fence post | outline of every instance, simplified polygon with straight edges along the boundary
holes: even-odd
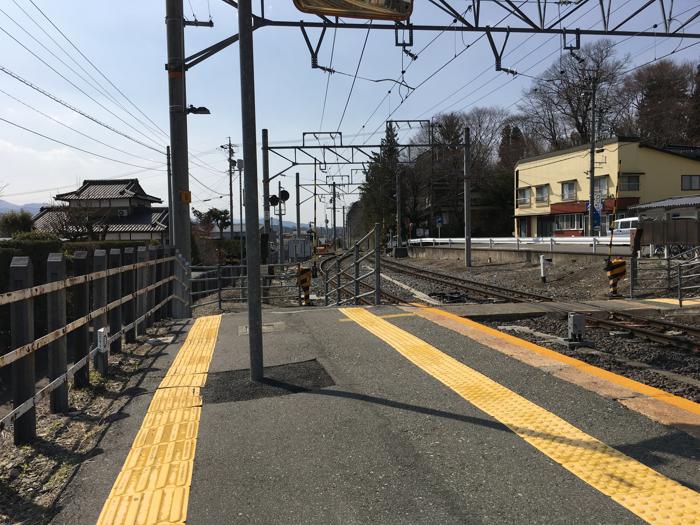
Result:
[[[672,288],[671,281],[671,262],[669,257],[667,257],[666,259],[666,263],[667,283],[667,289],[669,293]]]
[[[592,253],[595,255],[597,252],[597,244],[598,242],[596,237],[593,237],[592,248]]]
[[[147,275],[146,286],[148,287],[152,285],[156,282],[156,264],[150,264],[147,268],[148,270]],[[147,293],[146,312],[150,312],[154,307],[156,303],[155,299],[156,293],[154,288]],[[157,261],[157,249],[153,246],[149,246],[148,251],[148,258],[149,262]],[[153,325],[154,319],[154,313],[147,316],[147,321],[146,325],[149,329]]]
[[[132,296],[130,300],[122,305],[122,315],[124,325],[132,324],[136,318],[136,300],[133,294],[136,288],[135,283],[136,277],[136,273],[134,269],[123,272],[122,287],[122,296]],[[135,248],[131,247],[124,248],[122,263],[126,266],[135,264],[136,258]],[[135,343],[135,325],[125,332],[125,343]]]
[[[120,334],[122,326],[122,309],[121,305],[110,310],[108,314],[109,324],[109,336],[117,338],[110,343],[110,352],[121,352],[122,348],[122,335]],[[118,300],[122,298],[122,274],[118,273],[108,277],[108,304]],[[109,253],[109,269],[122,267],[122,258],[121,249],[111,249]]]
[[[375,296],[374,301],[375,305],[381,304],[381,271],[380,267],[381,255],[380,247],[381,241],[381,232],[379,223],[375,223],[374,233],[375,249],[375,259],[374,263],[375,271]]]
[[[66,288],[47,294],[47,332],[51,332],[66,326]],[[67,339],[65,335],[50,343],[47,348],[49,375],[49,380],[52,381],[66,374],[67,370]],[[50,253],[47,260],[47,283],[66,280],[66,265],[63,253]],[[60,413],[67,412],[69,407],[68,392],[68,385],[67,380],[50,393],[50,409],[52,413]]]
[[[89,285],[86,281],[85,283],[72,287],[73,299],[73,303],[75,314],[75,318],[80,318],[86,316],[89,312]],[[86,323],[75,330],[73,343],[74,345],[74,361],[77,362],[84,358],[88,355],[90,346],[89,337],[89,325]],[[76,251],[73,256],[73,267],[75,276],[80,276],[88,274],[88,263],[86,251]],[[85,365],[76,371],[74,375],[74,386],[77,388],[84,388],[89,386],[89,360],[86,359]]]
[[[555,242],[553,237],[550,237],[550,253],[553,253],[554,251]]]
[[[516,251],[519,251],[520,249],[520,238],[518,237],[516,237]]]
[[[491,238],[489,238],[489,248],[492,249],[493,249],[493,239]]]
[[[328,270],[322,273],[324,273],[324,294],[325,306],[328,306],[329,300],[329,287]]]
[[[218,309],[222,311],[222,299],[221,288],[222,284],[221,279],[221,266],[219,262],[217,265],[217,287]]]
[[[679,307],[681,307],[682,309],[683,303],[683,298],[682,277],[682,265],[679,264],[677,267],[678,275],[678,299]]]
[[[630,276],[629,295],[632,300],[635,295],[638,273],[638,266],[636,257],[632,256],[630,259]]]
[[[356,243],[354,247],[354,291],[355,299],[354,304],[357,305],[359,304],[360,287],[360,283],[359,279],[360,275],[360,264],[359,260],[360,256],[360,251],[359,244]]]
[[[147,277],[148,267],[139,267],[136,272],[136,285],[137,291],[142,291],[147,285]],[[137,319],[141,318],[146,313],[147,293],[142,293],[138,295],[136,302],[137,309],[136,314]],[[149,252],[145,246],[141,246],[137,248],[136,257],[137,263],[144,263],[148,261]],[[136,324],[136,335],[139,336],[145,334],[147,325],[145,319]]]
[[[12,377],[13,407],[17,407],[35,395],[35,353],[32,352],[14,362],[12,366]],[[11,303],[11,340],[12,348],[16,348],[34,341],[34,321],[33,298],[22,301]],[[31,260],[25,256],[14,256],[11,262],[10,269],[10,291],[20,290],[32,287],[33,283],[33,272]],[[14,421],[14,445],[20,445],[32,442],[36,437],[36,410],[34,406]]]
[[[155,289],[154,307],[161,303],[164,298],[164,284],[158,284]],[[155,283],[159,283],[164,277],[164,262],[158,262],[155,266]],[[163,317],[163,308],[159,307],[154,314],[155,321],[160,321]],[[162,247],[156,249],[156,259],[160,261],[164,256],[164,251]]]
[[[180,260],[182,265],[183,287],[184,300],[182,313],[184,318],[192,318],[192,298],[191,291],[192,287],[191,276],[191,269],[187,261],[181,253],[180,255]],[[240,286],[243,286],[242,282]]]
[[[341,276],[342,264],[338,256],[336,259],[336,265],[335,263],[337,273],[336,278],[337,278],[336,285],[337,283],[336,292],[336,305],[339,306],[341,302],[341,294],[342,296],[341,290],[342,280]]]
[[[93,310],[104,307],[107,303],[107,277],[93,280]],[[94,367],[101,375],[106,376],[108,372],[108,352],[96,352],[94,356]],[[107,255],[105,250],[96,249],[93,255],[93,271],[95,272],[107,270]],[[96,346],[98,337],[97,333],[99,329],[107,325],[106,321],[107,317],[105,313],[95,317],[93,324],[93,334],[92,343]]]

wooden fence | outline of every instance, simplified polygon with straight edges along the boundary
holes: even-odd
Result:
[[[121,351],[123,341],[131,343],[156,321],[169,317],[190,318],[189,270],[182,256],[172,248],[141,247],[132,248],[75,252],[71,260],[72,276],[68,277],[66,260],[62,252],[48,255],[45,283],[33,283],[32,263],[29,257],[14,257],[9,268],[10,291],[0,295],[0,306],[9,305],[11,324],[11,350],[0,357],[0,368],[11,366],[13,409],[0,419],[0,431],[13,424],[15,444],[31,443],[36,437],[36,404],[49,396],[51,412],[60,413],[68,410],[68,386],[71,379],[76,387],[88,387],[90,360],[101,375],[108,375],[108,353]],[[45,347],[48,359],[48,384],[36,391],[36,351]],[[46,315],[46,333],[35,338],[35,315]],[[72,333],[73,364],[68,365],[68,333]],[[34,299],[45,295],[46,310],[35,308]],[[67,321],[69,305],[73,320]]]

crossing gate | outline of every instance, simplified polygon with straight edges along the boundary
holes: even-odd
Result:
[[[618,296],[618,283],[626,274],[626,261],[622,258],[613,258],[607,262],[605,269],[607,273],[609,284],[609,296]]]

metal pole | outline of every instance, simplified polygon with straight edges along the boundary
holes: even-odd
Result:
[[[336,182],[332,182],[332,216],[333,238],[333,250],[335,251],[337,247],[337,239],[336,218],[336,207],[337,209],[336,202],[337,198],[336,187]]]
[[[239,166],[239,215],[240,219],[239,228],[240,261],[240,265],[242,265],[244,260],[244,231],[243,200],[243,172],[244,168],[241,163]]]
[[[187,120],[186,99],[186,79],[185,70],[184,21],[182,0],[166,0],[166,18],[168,61],[167,65],[169,89],[170,133],[170,141],[172,160],[172,201],[174,245],[178,248],[189,263],[191,259],[190,234],[190,205],[191,197],[189,186]]]
[[[270,195],[269,190],[269,167],[268,130],[263,128],[262,133],[262,148],[263,152],[262,159],[263,183],[263,198],[264,220],[264,227],[265,241],[264,252],[266,255],[266,259],[264,263],[268,263],[267,259],[269,251],[269,238],[271,231],[270,207],[269,198]],[[252,48],[252,36],[251,38],[251,50]],[[240,15],[240,8],[239,10],[239,17]],[[255,224],[257,224],[257,218]]]
[[[380,269],[381,259],[380,247],[381,241],[381,226],[379,223],[375,223],[374,233],[375,251],[374,263],[375,271],[375,305],[381,304],[381,267]]]
[[[283,234],[284,236],[283,221],[283,215],[282,210],[284,203],[280,200],[278,205],[279,229],[279,238],[278,247],[279,251],[278,256],[278,263],[283,264],[284,241]],[[280,196],[282,189],[281,185],[281,181],[278,181],[278,196]]]
[[[233,212],[233,150],[230,137],[228,137],[228,160],[229,166],[228,170],[229,174],[229,217],[231,225],[230,226],[230,240],[233,240],[233,221],[234,217]],[[224,239],[224,233],[222,230],[221,235],[221,239]]]
[[[463,183],[464,187],[463,191],[464,195],[464,251],[465,267],[472,267],[471,238],[471,198],[470,155],[470,129],[465,126],[464,135],[464,159],[463,166],[464,178]]]
[[[314,231],[314,241],[313,245],[315,248],[318,244],[318,237],[317,214],[317,164],[315,159],[314,162],[314,178],[313,193],[313,197]]]
[[[342,228],[343,232],[342,237],[342,245],[343,247],[348,245],[347,242],[347,235],[346,230],[347,232],[346,223],[345,206],[342,206]]]
[[[359,263],[360,255],[360,247],[358,243],[355,243],[354,248],[354,304],[359,306],[360,284],[360,261]]]
[[[296,181],[295,179],[296,185],[296,235],[297,239],[301,239],[301,228],[300,205],[300,181],[299,174],[297,171],[296,176]]]
[[[595,197],[594,192],[595,162],[596,119],[595,115],[596,95],[596,85],[593,79],[591,83],[592,96],[591,100],[592,108],[591,106],[590,147],[589,182],[589,208],[588,213],[589,235],[594,236],[594,215],[595,211],[594,204]]]
[[[166,151],[167,176],[168,188],[168,243],[173,246],[175,237],[174,230],[174,212],[173,208],[174,198],[172,187],[172,176],[171,161],[170,146],[166,146]]]
[[[243,140],[243,154],[245,166],[246,208],[246,224],[252,226],[246,236],[248,291],[248,308],[250,369],[251,381],[260,382],[263,377],[263,349],[260,272],[260,240],[257,232],[258,214],[257,167],[255,98],[253,50],[252,17],[251,0],[239,0],[238,6],[241,98],[242,134]],[[269,201],[265,195],[265,207]]]

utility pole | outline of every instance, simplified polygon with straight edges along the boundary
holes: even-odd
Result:
[[[278,196],[280,199],[278,206],[279,230],[279,239],[278,246],[279,250],[278,257],[278,262],[280,265],[283,264],[284,258],[284,239],[283,216],[283,206],[286,206],[281,199],[282,191],[281,181],[278,181]]]
[[[595,113],[596,109],[596,95],[597,87],[594,77],[591,77],[591,101],[590,148],[589,182],[589,206],[588,215],[589,235],[591,236],[595,235],[594,228],[594,221],[595,209],[594,205],[595,197],[594,193],[595,169],[595,152],[596,130],[596,117]]]
[[[314,176],[313,193],[313,197],[314,231],[314,241],[313,245],[314,247],[318,246],[318,236],[317,213],[317,164],[315,159],[314,162]]]
[[[470,165],[470,128],[465,127],[464,134],[464,150],[463,183],[464,187],[463,191],[464,195],[464,235],[465,239],[464,248],[465,267],[472,267],[471,240],[471,188]]]
[[[345,208],[344,204],[342,207],[342,227],[343,231],[342,240],[343,247],[348,245],[347,240],[346,216]]]
[[[264,225],[263,230],[265,235],[264,240],[265,245],[263,250],[265,254],[269,253],[269,238],[271,231],[270,206],[269,199],[270,195],[269,188],[270,181],[269,172],[269,147],[268,130],[263,128],[262,133],[262,148],[263,192]],[[267,263],[267,255],[264,263]]]
[[[244,256],[244,245],[243,240],[244,236],[244,232],[243,201],[243,178],[244,164],[242,159],[237,159],[237,165],[239,173],[239,215],[240,219],[239,228],[240,261],[241,266],[243,264]],[[247,227],[246,229],[246,236],[247,234]]]
[[[170,146],[166,146],[167,181],[168,183],[168,223],[169,233],[168,237],[170,246],[174,246],[174,232],[173,221],[174,215],[173,206],[174,198],[172,188],[172,178],[171,161]]]
[[[301,203],[300,202],[300,183],[299,172],[297,172],[295,177],[296,187],[296,235],[297,239],[301,239],[301,228],[300,207]]]
[[[238,11],[241,99],[243,155],[245,165],[246,209],[246,224],[252,226],[246,236],[248,304],[248,325],[251,381],[260,382],[263,378],[263,353],[260,262],[261,257],[258,227],[257,153],[256,140],[256,125],[252,14],[251,0],[238,0]],[[180,0],[180,10],[182,10],[182,5]],[[176,0],[167,0],[172,3]]]
[[[167,64],[169,91],[170,144],[172,159],[172,219],[174,244],[187,261],[191,261],[190,234],[191,227],[190,210],[191,194],[189,188],[188,152],[186,92],[184,29],[185,25],[182,0],[166,0],[166,23],[168,62]]]
[[[228,142],[227,146],[222,147],[227,148],[228,152],[229,176],[229,210],[231,227],[230,228],[230,239],[233,240],[233,226],[234,222],[233,207],[233,174],[234,168],[233,149],[230,137],[228,137]],[[222,230],[221,234],[221,238],[224,239],[224,233]]]
[[[335,180],[332,184],[332,216],[333,238],[333,250],[335,251],[337,247],[337,240],[336,217],[336,200],[337,196],[336,189],[336,183]]]

